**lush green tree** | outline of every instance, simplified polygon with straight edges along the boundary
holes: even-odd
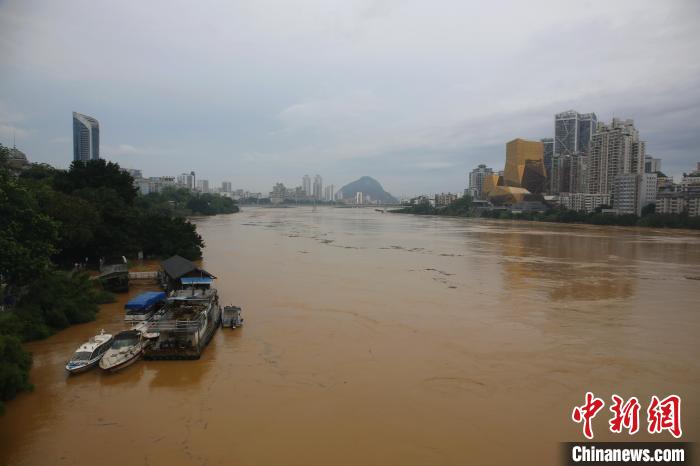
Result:
[[[131,175],[121,169],[118,164],[101,159],[83,162],[79,161],[74,161],[68,171],[59,171],[54,178],[54,187],[58,190],[70,194],[78,190],[89,188],[94,188],[96,189],[108,187],[115,191],[120,198],[128,205],[132,204],[138,193]]]
[[[55,244],[58,236],[56,223],[49,217],[41,212],[36,199],[32,192],[17,183],[17,181],[4,170],[0,170],[0,274],[2,281],[12,287],[18,287],[45,274],[51,267],[50,256],[56,251]]]
[[[31,355],[23,349],[19,338],[8,334],[0,333],[0,415],[4,410],[3,402],[14,398],[19,391],[25,390],[30,388],[28,373],[31,365]]]
[[[76,262],[82,262],[85,257],[96,257],[98,253],[96,233],[102,220],[99,210],[90,202],[83,198],[48,189],[37,191],[42,211],[60,225],[58,231],[57,252],[52,259],[59,265],[70,266]]]
[[[196,231],[196,226],[181,217],[173,217],[156,212],[144,212],[139,223],[143,229],[139,235],[143,238],[142,251],[146,257],[165,257],[177,254],[191,260],[201,259],[201,250],[204,246],[201,236]]]
[[[472,197],[468,195],[464,195],[443,208],[440,213],[444,215],[463,216],[469,216],[473,215],[472,208]]]
[[[189,215],[210,215],[234,213],[239,211],[237,204],[233,199],[216,194],[192,192],[184,188],[170,187],[166,187],[159,193],[150,193],[137,199],[137,205],[142,208],[172,215],[188,216]]]

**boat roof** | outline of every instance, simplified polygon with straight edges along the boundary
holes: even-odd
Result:
[[[172,279],[177,279],[191,272],[196,272],[203,276],[214,277],[213,275],[206,271],[197,267],[197,265],[190,261],[178,255],[175,255],[166,260],[161,263],[161,267],[168,277]]]
[[[75,352],[80,352],[84,351],[91,352],[111,339],[112,335],[108,334],[99,334],[94,337],[89,341],[82,344]]]
[[[122,338],[138,337],[142,332],[141,330],[136,329],[133,329],[129,330],[125,330],[118,333],[115,337],[115,339]]]
[[[148,291],[150,292],[145,292],[133,298],[125,305],[125,309],[140,309],[148,307],[158,302],[166,300],[166,292]]]
[[[181,284],[186,285],[191,285],[212,284],[214,280],[210,277],[184,277],[180,279]]]

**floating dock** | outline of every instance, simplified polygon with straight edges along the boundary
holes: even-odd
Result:
[[[216,289],[192,288],[172,291],[163,310],[159,311],[147,325],[147,332],[158,335],[144,353],[144,358],[152,360],[170,360],[199,359],[202,352],[220,325],[221,311]]]

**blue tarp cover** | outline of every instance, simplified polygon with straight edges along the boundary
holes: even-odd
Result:
[[[190,285],[207,284],[211,284],[213,283],[213,279],[208,277],[184,277],[180,279],[180,281],[183,285]]]
[[[125,305],[125,309],[140,309],[149,307],[158,302],[162,301],[166,299],[166,292],[161,292],[149,291],[141,294],[132,299]]]

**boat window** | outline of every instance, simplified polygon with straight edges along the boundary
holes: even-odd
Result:
[[[80,351],[75,353],[72,359],[72,360],[77,361],[87,361],[92,358],[91,357],[92,353],[90,352],[84,351]]]
[[[138,343],[138,339],[135,337],[128,336],[130,337],[125,337],[119,338],[115,340],[112,346],[113,349],[118,349],[127,347],[135,345]]]

